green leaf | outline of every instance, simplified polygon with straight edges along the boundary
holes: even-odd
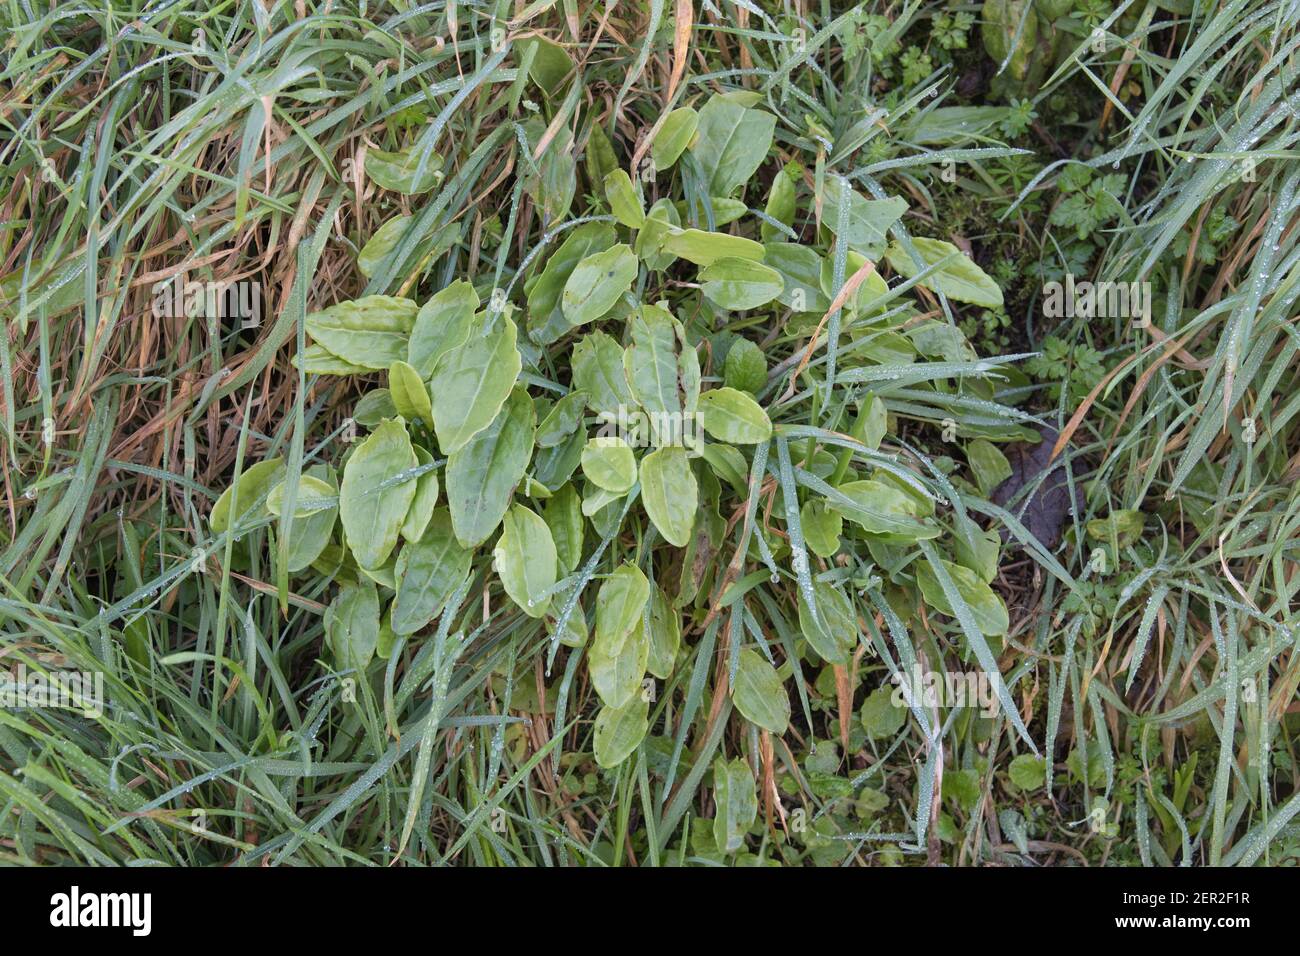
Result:
[[[975,622],[981,633],[987,636],[999,636],[1007,633],[1009,622],[1007,609],[1001,598],[971,569],[943,559],[941,563],[948,573],[961,597],[971,609]],[[950,616],[956,616],[933,570],[926,564],[916,564],[917,582],[926,603],[935,609]]]
[[[620,243],[607,250],[587,257],[577,264],[565,284],[562,296],[562,312],[571,327],[576,327],[598,319],[605,315],[630,288],[638,273],[637,259],[630,246]]]
[[[991,308],[1000,308],[1004,305],[1001,287],[954,245],[945,241],[915,236],[911,241],[926,268],[954,256],[918,284],[955,300]],[[886,257],[891,266],[902,276],[910,278],[922,271],[913,262],[911,257],[898,242],[890,243]]]
[[[595,254],[609,249],[615,245],[617,238],[615,228],[607,222],[590,222],[575,227],[550,257],[541,273],[526,286],[529,319],[528,324],[529,337],[540,344],[548,344],[569,331],[570,325],[560,305],[565,286],[579,262]]]
[[[713,834],[718,850],[725,853],[733,853],[743,847],[745,834],[757,818],[758,804],[755,781],[748,765],[743,759],[737,758],[729,762],[719,755],[713,764],[715,812]]]
[[[840,485],[836,490],[849,501],[829,500],[830,506],[869,533],[895,536],[898,540],[915,541],[937,537],[942,530],[934,523],[920,516],[921,507],[914,498],[890,484],[876,480],[861,480]]]
[[[1145,524],[1145,517],[1142,512],[1134,509],[1121,509],[1111,512],[1107,517],[1094,519],[1087,522],[1087,536],[1092,540],[1109,543],[1113,536],[1121,547],[1129,546],[1140,540]]]
[[[674,165],[695,136],[699,120],[699,114],[692,107],[686,106],[675,109],[668,114],[658,132],[651,147],[651,157],[656,170],[666,170]]]
[[[581,425],[588,398],[583,390],[574,389],[554,403],[537,429],[536,442],[539,448],[548,448],[558,446]]]
[[[297,573],[308,567],[320,557],[330,543],[338,514],[337,504],[338,486],[334,471],[328,464],[313,465],[303,476],[322,483],[324,487],[318,488],[319,494],[332,496],[335,500],[330,505],[304,518],[295,518],[290,534],[290,541],[286,564],[289,574]]]
[[[224,533],[257,506],[263,506],[264,498],[283,476],[284,458],[276,457],[250,466],[222,494],[214,504],[209,517],[209,522],[213,533],[219,535]],[[232,507],[237,507],[238,511],[232,514]]]
[[[401,528],[401,537],[408,542],[418,541],[424,533],[437,503],[440,491],[440,483],[435,470],[429,470],[416,478],[416,493],[408,510]],[[416,444],[414,448],[420,466],[431,465],[434,460],[431,453]]]
[[[723,257],[715,260],[699,273],[703,295],[720,308],[738,311],[756,308],[775,299],[785,287],[780,273],[756,261],[733,257]]]
[[[724,368],[724,382],[727,387],[755,395],[767,382],[767,362],[762,349],[749,339],[737,338],[727,350]]]
[[[424,381],[431,378],[438,359],[447,352],[464,344],[469,336],[472,323],[480,300],[472,284],[459,278],[430,298],[419,310],[409,340],[406,360]]]
[[[1044,787],[1046,782],[1046,770],[1044,758],[1031,754],[1021,754],[1012,759],[1008,767],[1008,773],[1011,780],[1016,786],[1023,790],[1032,791]]]
[[[643,226],[638,232],[634,247],[635,252],[650,270],[665,270],[676,261],[676,255],[663,249],[663,244],[670,235],[678,231],[681,220],[673,202],[665,197],[654,203],[649,209]]]
[[[698,410],[703,428],[713,439],[730,444],[760,444],[771,438],[772,424],[763,408],[750,395],[732,388],[724,387],[711,390],[699,396]]]
[[[610,707],[621,707],[629,701],[639,697],[648,662],[649,640],[638,620],[632,630],[617,638],[598,631],[588,650],[588,667],[593,687],[604,704]]]
[[[800,509],[800,520],[806,545],[821,558],[831,558],[839,549],[843,525],[843,517],[823,500],[810,498]]]
[[[797,164],[792,163],[777,173],[773,180],[764,212],[767,217],[788,226],[792,226],[796,212],[797,187],[799,174]],[[778,241],[787,235],[769,222],[763,220],[760,224],[760,235],[764,243]]]
[[[624,350],[614,339],[604,332],[593,332],[579,341],[572,354],[573,387],[586,393],[588,406],[599,414],[616,417],[621,410],[627,411],[635,408],[637,404],[626,375]]]
[[[821,288],[821,277],[824,260],[815,250],[798,244],[781,242],[770,242],[765,245],[764,263],[781,274],[784,287],[776,301],[799,314],[813,313],[819,316],[827,311],[830,305],[830,299]]]
[[[681,641],[681,620],[662,587],[654,586],[651,591],[648,625],[644,617],[642,626],[648,626],[646,637],[648,646],[647,671],[665,681],[673,672]]]
[[[325,617],[325,631],[337,664],[343,668],[364,669],[373,657],[379,640],[380,624],[380,608],[375,584],[367,579],[357,584],[344,585],[335,599],[327,609]]]
[[[637,464],[631,448],[622,438],[615,436],[596,436],[589,439],[582,453],[581,464],[584,475],[596,486],[615,495],[622,495],[631,489],[637,479]]]
[[[897,197],[880,200],[869,200],[850,188],[842,176],[828,175],[824,181],[821,216],[822,222],[836,236],[840,227],[841,205],[847,203],[844,213],[844,238],[850,249],[871,260],[877,260],[886,249],[889,229],[901,218],[908,208],[906,201]]]
[[[372,277],[400,242],[413,218],[409,216],[396,216],[384,223],[371,237],[358,254],[357,265],[358,271],[367,278]]]
[[[577,491],[572,484],[566,483],[556,491],[545,504],[543,516],[549,526],[556,549],[561,574],[569,574],[577,567],[582,555],[584,532],[584,523],[581,508],[582,503]]]
[[[338,503],[336,490],[324,480],[304,474],[299,477],[294,506],[294,516],[295,520],[337,508]],[[281,516],[282,500],[287,488],[283,479],[271,489],[266,501],[266,508],[272,515]]]
[[[535,411],[525,389],[519,388],[512,392],[498,414],[487,427],[449,457],[446,469],[446,490],[456,536],[465,548],[473,548],[487,540],[500,524],[508,508],[515,487],[526,471],[532,450],[535,426]]]
[[[708,211],[712,217],[712,226],[715,230],[739,219],[749,212],[747,204],[743,200],[719,197],[707,197]],[[704,197],[699,197],[698,204],[693,207],[684,200],[673,203],[680,219],[691,219],[698,215],[700,221],[708,222],[704,206]]]
[[[605,177],[603,183],[606,199],[615,218],[624,225],[637,230],[643,225],[645,214],[642,203],[627,172],[617,168]]]
[[[429,392],[417,370],[404,361],[399,360],[390,365],[388,377],[390,397],[398,414],[408,420],[417,420],[425,424],[432,423],[432,407]]]
[[[887,409],[882,399],[874,394],[869,394],[862,399],[859,407],[858,420],[855,427],[855,437],[859,438],[865,446],[873,450],[878,449],[887,431],[888,415]]]
[[[944,798],[953,801],[965,813],[971,813],[981,798],[980,776],[977,770],[969,769],[959,770],[951,769],[945,771],[942,783],[942,794]]]
[[[549,527],[542,518],[522,504],[514,504],[504,517],[502,533],[493,552],[493,563],[507,594],[529,617],[538,618],[543,617],[550,606],[549,590],[556,584],[557,553]]]
[[[603,706],[597,716],[594,727],[594,755],[598,765],[606,769],[611,769],[619,765],[637,748],[649,729],[649,703],[637,694],[620,707]]]
[[[410,195],[426,192],[442,180],[443,158],[433,152],[428,155],[424,170],[417,178],[416,174],[421,158],[413,149],[409,148],[398,152],[391,152],[379,150],[367,150],[364,165],[366,175],[383,189]]]
[[[544,37],[535,35],[519,42],[520,56],[526,56],[529,49],[533,49],[532,58],[528,70],[530,78],[545,95],[553,96],[563,91],[565,87],[565,81],[573,70],[573,62],[564,48],[558,44]]]
[[[399,420],[390,420],[383,423],[357,447],[345,465],[340,495],[340,514],[348,546],[361,567],[373,569],[383,565],[396,545],[402,524],[418,487],[414,480],[400,480],[401,476],[416,467],[418,461],[404,424]]]
[[[641,497],[648,516],[665,540],[677,547],[685,547],[690,540],[698,505],[698,488],[695,476],[691,469],[685,449],[677,446],[664,446],[645,455],[640,465]]]
[[[596,612],[596,631],[598,637],[621,638],[632,632],[639,621],[649,596],[649,583],[644,574],[634,565],[624,562],[602,584],[598,592]]]
[[[433,420],[440,448],[444,454],[451,456],[462,448],[497,417],[522,368],[522,359],[516,344],[517,328],[509,318],[501,315],[489,331],[472,330],[464,343],[448,351],[438,359],[430,382]]]
[[[801,593],[798,605],[798,616],[801,632],[819,656],[829,664],[847,664],[858,642],[858,625],[852,604],[842,590],[827,582],[813,579],[813,592],[817,610],[815,619]]]
[[[372,295],[356,300],[339,303],[323,311],[310,314],[305,319],[305,331],[318,344],[349,365],[375,370],[387,370],[393,362],[406,358],[408,341],[418,310],[416,304],[408,299],[384,295]]]
[[[376,388],[366,393],[357,403],[353,410],[353,418],[355,422],[369,429],[376,427],[385,419],[396,418],[398,414],[387,388]]]
[[[729,196],[738,187],[747,183],[767,156],[772,143],[776,120],[773,114],[742,106],[733,99],[720,95],[713,95],[699,112],[696,136],[690,147],[709,185],[708,194],[715,196]]]
[[[295,368],[301,366],[307,375],[355,375],[366,374],[372,370],[365,367],[348,362],[330,352],[323,346],[317,343],[310,343],[303,352],[301,358],[296,354],[290,359]]]
[[[450,512],[444,507],[435,510],[420,540],[405,545],[398,557],[395,569],[396,593],[391,612],[391,625],[395,633],[405,636],[417,632],[437,616],[445,604],[469,573],[473,551],[462,548],[454,536]]]
[[[866,697],[860,710],[860,721],[868,737],[874,739],[891,738],[897,734],[904,724],[907,710],[906,706],[895,704],[895,696],[899,690],[884,684]]]
[[[775,668],[757,652],[743,648],[739,653],[735,682],[731,691],[733,702],[742,715],[757,726],[776,734],[783,734],[787,729],[791,713],[789,697]]]
[[[693,228],[679,229],[670,227],[666,230],[657,250],[684,259],[697,265],[706,267],[723,258],[735,258],[760,261],[765,257],[765,249],[760,243],[745,238],[722,233],[709,232]]]
[[[968,461],[976,480],[976,484],[982,494],[987,496],[1012,473],[1011,465],[1003,453],[992,443],[985,439],[977,438],[968,443],[966,449]]]
[[[602,583],[597,595],[595,635],[589,650],[588,665],[594,689],[607,706],[620,707],[638,693],[648,662],[649,642],[641,625],[642,615],[649,596],[649,584],[643,573],[633,565],[624,563]]]
[[[664,308],[644,304],[629,321],[632,343],[623,357],[626,379],[636,400],[651,415],[656,437],[663,427],[679,419],[684,408],[682,391],[689,393],[698,388],[698,362],[693,349],[686,345],[684,333],[679,323]]]
[[[545,135],[554,134],[547,146],[528,167],[537,170],[524,176],[524,189],[533,199],[541,216],[543,225],[548,228],[561,222],[568,213],[576,190],[577,180],[577,168],[574,156],[574,132],[570,125],[564,123],[554,130],[548,130],[548,123],[538,115],[522,124],[531,150],[536,150]]]

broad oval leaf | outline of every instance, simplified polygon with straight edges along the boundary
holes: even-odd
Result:
[[[443,507],[435,510],[420,540],[406,544],[398,557],[395,569],[396,594],[391,611],[391,625],[395,633],[405,636],[417,632],[439,614],[445,604],[469,573],[472,551],[461,547],[454,534],[449,511]]]
[[[411,216],[396,216],[384,223],[371,237],[359,252],[357,260],[358,271],[368,279],[375,274],[384,261],[399,244],[412,220]]]
[[[521,388],[513,391],[496,418],[462,448],[449,457],[445,476],[447,496],[456,536],[466,548],[473,548],[487,540],[500,524],[509,506],[514,489],[526,471],[532,450],[535,426],[534,407],[525,390]]]
[[[731,691],[733,702],[742,715],[759,727],[777,734],[783,734],[787,729],[791,713],[789,698],[775,668],[758,653],[750,649],[742,649],[739,653],[735,682]]]
[[[357,584],[344,585],[326,612],[325,629],[334,657],[341,668],[364,669],[373,657],[379,640],[380,624],[380,608],[375,584],[367,579]]]
[[[667,116],[655,137],[651,149],[651,157],[656,170],[665,170],[674,165],[693,139],[698,127],[699,115],[693,107],[685,106],[673,110]]]
[[[555,545],[548,525],[540,516],[522,504],[514,504],[504,517],[502,533],[493,552],[493,563],[507,594],[529,617],[541,618],[550,607],[549,591],[556,583],[557,555]]]
[[[388,377],[390,397],[398,414],[409,420],[417,420],[426,425],[432,423],[432,406],[428,389],[416,369],[406,362],[399,360],[390,365]]]
[[[641,625],[643,613],[649,596],[649,581],[636,566],[624,563],[602,583],[597,595],[595,635],[589,650],[588,665],[593,687],[606,705],[619,708],[639,691],[648,661],[649,643]]]
[[[323,479],[304,474],[299,477],[294,503],[294,518],[298,519],[307,517],[323,511],[335,509],[338,505],[337,491]],[[266,508],[272,515],[281,516],[283,500],[287,490],[286,483],[283,479],[273,487],[267,497]]]
[[[759,444],[768,440],[772,433],[772,425],[766,411],[749,395],[728,386],[707,391],[699,397],[698,410],[703,428],[716,440],[730,444]]]
[[[849,520],[857,524],[869,533],[896,536],[899,540],[916,541],[937,537],[940,532],[938,525],[920,516],[922,508],[915,499],[892,485],[876,480],[858,480],[841,485],[835,490],[842,496],[829,500],[829,505]]]
[[[767,156],[774,134],[776,117],[767,112],[749,108],[724,95],[713,95],[700,111],[695,138],[690,147],[709,184],[709,196],[727,196],[750,179]]]
[[[397,543],[400,530],[417,488],[415,480],[402,480],[402,476],[416,467],[418,461],[405,426],[400,420],[390,420],[383,423],[356,448],[345,466],[340,494],[340,513],[348,546],[361,567],[373,569],[383,565]]]
[[[621,224],[638,230],[644,222],[645,213],[640,199],[627,172],[621,169],[616,169],[604,177],[603,184],[606,198],[614,216]]]
[[[603,332],[593,332],[579,341],[572,355],[573,385],[587,394],[587,405],[599,414],[616,418],[621,410],[625,413],[637,405],[626,375],[624,349],[610,336]]]
[[[335,497],[335,505],[317,512],[304,519],[296,519],[291,529],[288,556],[286,560],[287,570],[291,573],[302,571],[318,559],[330,543],[338,514],[337,505],[338,485],[334,470],[328,465],[320,464],[311,467],[305,475],[322,482],[329,490],[329,494]]]
[[[758,804],[755,780],[747,763],[740,757],[729,762],[719,755],[713,765],[715,810],[713,833],[718,850],[729,854],[743,848],[745,834],[754,823],[757,816]]]
[[[638,273],[637,258],[629,245],[620,243],[606,250],[584,258],[573,270],[565,284],[561,299],[562,311],[571,328],[576,327],[600,318],[610,311],[621,296],[629,290]]]
[[[980,632],[987,636],[999,636],[1007,633],[1009,622],[1007,609],[1001,598],[973,571],[961,565],[942,559],[942,565],[949,575],[959,594],[969,607]],[[925,602],[935,609],[950,616],[956,615],[932,568],[928,564],[918,563],[916,567],[917,582]]]
[[[582,556],[584,532],[584,525],[580,496],[572,484],[566,483],[556,491],[545,504],[543,516],[549,526],[555,546],[560,570],[564,575],[575,570]]]
[[[819,656],[829,664],[847,664],[858,641],[858,625],[852,602],[843,591],[830,583],[814,579],[812,588],[816,607],[816,616],[812,613],[801,593],[798,604],[798,617],[802,633]]]
[[[418,541],[424,533],[438,500],[440,489],[440,483],[436,470],[431,469],[420,475],[416,480],[416,493],[408,510],[401,528],[401,537],[408,542]],[[416,444],[414,448],[420,466],[432,465],[434,461],[431,453]]]
[[[439,358],[447,352],[464,344],[468,338],[475,313],[480,303],[478,294],[469,282],[460,278],[432,296],[418,311],[409,340],[406,360],[424,381],[431,378]]]
[[[679,344],[685,346],[683,330],[669,312],[656,306],[643,305],[629,322],[632,341],[624,356],[626,379],[638,403],[653,416],[669,416],[664,421],[680,416],[683,408],[679,376]]]
[[[775,299],[784,288],[784,281],[777,271],[753,260],[731,257],[723,257],[716,260],[700,272],[699,277],[705,297],[721,308],[738,311],[756,308]]]
[[[214,534],[221,534],[256,507],[263,506],[270,490],[279,482],[283,475],[284,461],[280,456],[249,466],[221,495],[214,504],[210,513],[209,522]]]
[[[956,300],[994,309],[1003,307],[1003,294],[996,282],[953,244],[942,240],[914,236],[911,241],[923,263],[919,268],[905,249],[897,242],[891,243],[886,254],[887,261],[898,273],[907,278],[917,275],[923,268],[947,260],[941,267],[918,283],[922,286]]]
[[[643,617],[643,626],[648,627],[647,638],[648,648],[647,671],[662,680],[666,680],[674,669],[681,642],[681,623],[678,613],[661,587],[654,586],[651,593],[649,613]]]
[[[621,707],[603,706],[597,716],[594,727],[594,755],[598,765],[606,769],[611,769],[622,763],[639,745],[649,729],[649,703],[639,695],[635,695]]]
[[[435,153],[417,153],[414,148],[393,152],[378,150],[367,150],[364,165],[366,175],[382,188],[408,195],[420,194],[433,188],[442,178],[443,158]],[[424,169],[420,170],[422,158]]]
[[[836,236],[842,229],[845,241],[850,249],[871,260],[877,260],[886,249],[889,229],[907,212],[908,202],[896,196],[881,200],[868,200],[850,187],[843,177],[828,174],[825,178],[822,197],[821,222]]]
[[[575,389],[556,401],[538,427],[536,437],[536,442],[539,448],[550,448],[560,444],[581,425],[587,402],[585,392]]]
[[[499,316],[491,329],[486,330],[472,329],[464,343],[444,353],[437,361],[430,383],[434,427],[441,451],[449,456],[460,450],[476,435],[492,423],[509,395],[522,368],[522,359],[516,344],[517,329],[507,316]]]
[[[407,344],[418,310],[416,304],[408,299],[384,295],[372,295],[355,300],[339,303],[320,312],[309,314],[305,320],[305,331],[314,341],[336,357],[351,365],[373,370],[387,370],[394,361],[406,359]]]
[[[624,562],[602,583],[597,595],[596,616],[596,637],[621,638],[632,632],[640,620],[649,595],[649,581],[636,565]]]
[[[715,232],[709,232],[694,228],[678,229],[670,227],[665,233],[658,250],[686,260],[700,266],[708,266],[723,258],[736,258],[761,261],[766,254],[762,244],[746,238]]]
[[[561,299],[566,284],[578,263],[589,256],[613,247],[618,239],[614,226],[606,222],[588,222],[573,228],[547,261],[542,271],[526,284],[529,337],[540,344],[548,344],[569,331],[570,325],[561,308]]]
[[[596,486],[615,495],[622,495],[631,489],[637,479],[637,463],[631,448],[622,438],[615,436],[595,436],[588,441],[582,453],[581,464],[584,475]]]
[[[754,394],[763,388],[768,378],[767,362],[761,348],[753,342],[744,338],[737,338],[727,350],[724,367],[724,384],[728,387]]]
[[[698,486],[685,449],[677,446],[665,446],[649,453],[642,459],[640,467],[641,495],[647,514],[665,540],[677,547],[684,547],[689,543],[698,505]]]
[[[823,558],[830,558],[839,550],[843,521],[842,515],[830,507],[825,501],[818,499],[810,499],[800,508],[800,519],[805,543],[814,553]]]

